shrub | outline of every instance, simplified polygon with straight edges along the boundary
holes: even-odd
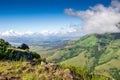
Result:
[[[27,44],[23,43],[22,45],[17,48],[23,49],[26,50],[24,49],[29,49],[29,46]]]
[[[40,58],[40,55],[35,52],[29,52],[32,54],[33,58],[38,58],[36,59]]]
[[[100,75],[91,74],[89,70],[85,70],[84,68],[71,66],[67,66],[63,64],[60,66],[64,69],[68,69],[66,68],[70,69],[72,76],[73,74],[73,79],[76,80],[110,80],[110,78]]]

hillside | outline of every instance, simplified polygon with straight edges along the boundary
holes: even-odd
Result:
[[[0,39],[0,60],[13,60],[17,61],[22,60],[33,60],[35,57],[35,59],[39,59],[40,57],[40,55],[35,52],[33,52],[29,51],[29,47],[25,44],[21,44],[23,45],[21,48],[21,46],[18,48],[15,47],[10,45],[10,44],[2,39]]]
[[[110,78],[100,75],[96,74],[95,76],[94,72],[92,75],[88,70],[81,67],[68,66],[64,65],[57,64],[51,63],[47,63],[45,58],[40,57],[36,52],[30,52],[29,50],[29,46],[28,46],[25,44],[23,44],[17,48],[13,46],[12,46],[7,42],[2,39],[0,39],[0,80],[99,80],[97,79],[105,80],[109,80]]]
[[[81,66],[90,69],[91,72],[95,72],[97,74],[105,75],[113,78],[117,80],[119,80],[120,78],[120,73],[119,75],[120,69],[120,63],[119,65],[120,59],[120,33],[107,33],[105,34],[95,34],[87,35],[75,41],[70,41],[68,45],[63,48],[59,49],[52,53],[49,54],[51,54],[47,59],[47,61],[52,62],[54,62],[68,65],[79,66],[77,67]]]

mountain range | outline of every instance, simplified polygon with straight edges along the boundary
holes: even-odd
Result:
[[[49,62],[53,62],[62,64],[76,66],[81,67],[81,66],[86,68],[90,70],[92,72],[96,72],[94,73],[103,75],[108,76],[116,80],[119,80],[120,78],[120,63],[119,65],[120,59],[120,33],[106,33],[104,34],[92,34],[84,36],[79,39],[80,38],[73,40],[69,41],[67,45],[62,48],[60,48],[54,51],[55,52],[48,53],[47,61]]]

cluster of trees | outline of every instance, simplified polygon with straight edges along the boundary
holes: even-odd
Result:
[[[7,42],[6,42],[2,39],[0,39],[0,59],[4,57],[5,56],[5,52],[7,48],[8,47],[12,46]]]
[[[23,43],[22,45],[18,47],[18,48],[26,50],[27,48],[29,51],[29,46],[27,44]]]

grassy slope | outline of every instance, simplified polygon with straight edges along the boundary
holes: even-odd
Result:
[[[40,57],[37,53],[33,52],[29,53],[29,51],[27,50],[25,50],[13,47],[14,46],[9,45],[9,43],[4,41],[5,40],[0,40],[0,80],[98,80],[99,78],[100,77],[101,79],[108,80],[108,78],[104,76],[100,76],[92,74],[88,73],[90,72],[82,68],[78,67],[69,66],[61,65],[50,63],[46,63],[46,61]],[[31,58],[29,62],[27,59],[22,59],[25,58],[29,57],[29,55],[27,54],[31,54],[33,58]],[[20,55],[21,59],[15,58],[18,57],[19,57]]]
[[[0,42],[0,80],[98,80],[99,77],[95,75],[91,75],[88,71],[84,69],[79,67],[75,67],[55,64],[51,63],[46,63],[45,59],[43,59],[35,52],[29,52],[28,50],[24,50],[22,49],[16,48],[12,46],[7,42],[1,39]],[[108,80],[108,78],[103,76],[100,76],[102,80],[103,79]],[[30,53],[32,57],[33,58],[30,58]],[[20,57],[22,58],[17,58]],[[28,58],[29,56],[29,59],[26,58]]]
[[[68,78],[66,77],[65,76],[68,75],[71,77],[73,75],[70,75],[70,73],[65,72],[65,69],[56,69],[56,70],[50,65],[49,65],[47,70],[46,68],[47,64],[43,63],[45,64],[39,65],[41,64],[33,66],[29,64],[26,62],[15,62],[13,61],[8,63],[6,62],[0,61],[0,74],[1,72],[0,76],[0,80],[1,80],[1,75],[8,78],[9,79],[13,77],[22,79],[23,80],[48,80],[55,79],[53,80],[62,79],[60,80]],[[54,72],[55,75],[52,74],[53,70]],[[64,76],[59,75],[61,74],[60,73],[64,75]],[[12,78],[11,80],[13,80]]]
[[[59,62],[63,64],[78,66],[82,66],[81,65],[85,67],[90,68],[93,72],[93,70],[98,72],[96,73],[102,72],[99,74],[105,74],[106,76],[110,76],[111,73],[109,73],[112,68],[114,68],[118,70],[119,72],[120,68],[120,63],[119,65],[120,59],[120,36],[119,36],[120,34],[107,34],[101,35],[91,34],[93,35],[89,35],[82,38],[74,42],[71,43],[73,44],[68,44],[70,45],[64,47],[64,48],[58,50],[52,55],[47,59],[48,61]],[[101,42],[103,45],[98,46]],[[115,78],[117,77],[112,76]],[[118,75],[119,77],[119,74]]]
[[[84,67],[85,63],[85,57],[83,57],[84,55],[84,53],[83,53],[79,54],[79,55],[74,57],[61,62],[61,64],[65,64],[69,65],[78,66],[76,67],[80,66]]]
[[[15,61],[7,62],[9,61],[0,61],[0,80],[8,80],[6,79],[11,80],[97,80],[99,79],[104,80],[108,80],[108,78],[104,76],[89,75],[91,74],[86,70],[82,68],[78,67],[77,69],[77,67],[67,66],[62,65],[58,65],[51,63],[45,64],[47,63],[42,62],[40,65],[40,63],[35,65],[32,65],[27,62]]]
[[[96,35],[93,35],[85,37],[85,39],[82,39],[81,41],[81,39],[69,45],[64,47],[63,49],[58,49],[60,50],[55,51],[55,53],[47,58],[48,61],[57,61],[58,62],[65,61],[69,64],[67,61],[69,61],[71,65],[72,64],[74,64],[72,62],[76,61],[80,60],[78,61],[83,60],[81,61],[85,62],[85,55],[83,54],[87,53],[86,54],[90,51],[89,48],[89,47],[93,47],[97,44],[98,40],[95,36]],[[79,65],[81,64],[77,64],[75,65]],[[77,60],[74,60],[75,59]]]

